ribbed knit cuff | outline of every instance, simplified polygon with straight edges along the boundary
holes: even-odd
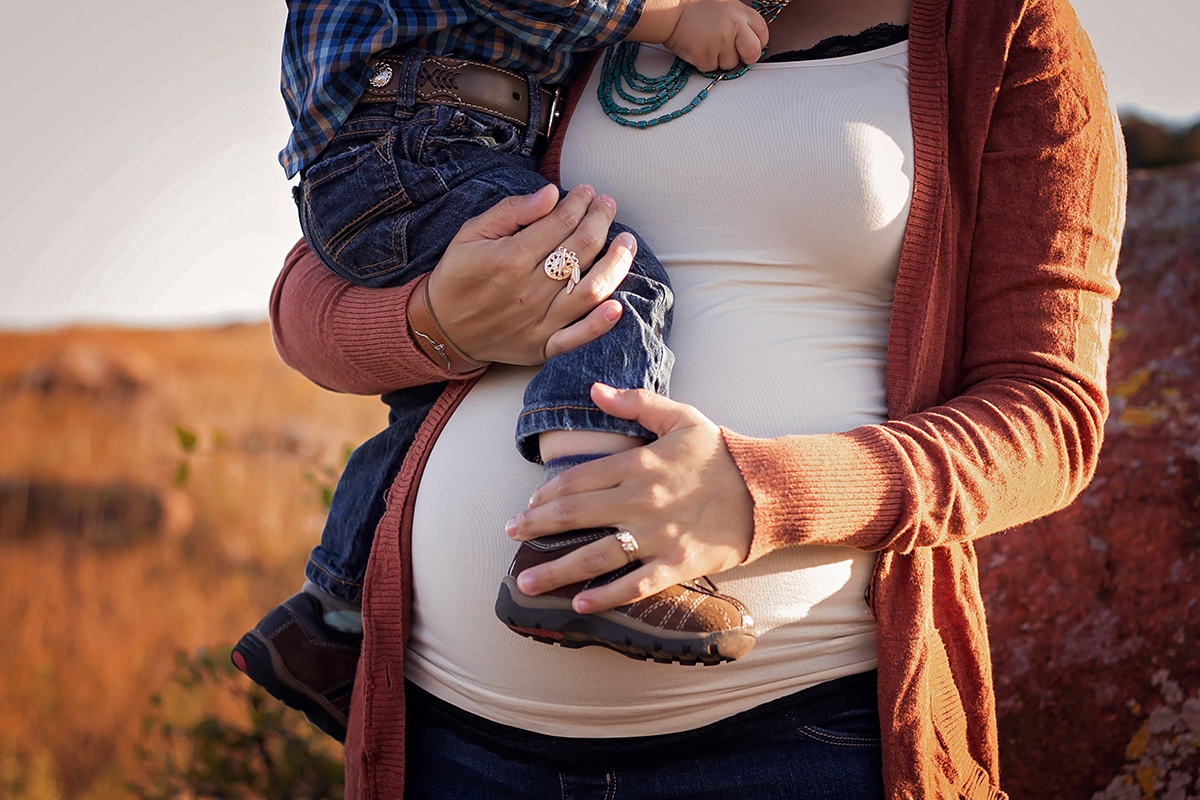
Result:
[[[449,372],[443,364],[435,363],[417,344],[410,333],[407,318],[407,304],[417,282],[394,289],[375,289],[353,286],[347,287],[340,303],[340,313],[331,323],[337,341],[342,343],[344,355],[353,367],[390,386],[400,387],[473,377],[483,370],[465,374]]]
[[[722,428],[725,443],[750,491],[754,506],[754,531],[747,563],[780,547],[804,544],[844,545],[872,551],[886,546],[901,515],[904,494],[896,460],[896,451],[884,435],[868,427],[844,434],[793,436],[770,439],[749,438]]]

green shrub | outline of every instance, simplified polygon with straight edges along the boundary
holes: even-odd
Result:
[[[213,652],[202,651],[193,656],[177,653],[177,672],[165,688],[153,697],[155,711],[145,719],[138,754],[144,769],[144,780],[128,785],[131,792],[142,800],[340,800],[343,796],[343,767],[339,745],[308,723],[301,714],[285,707],[231,666],[228,647]]]

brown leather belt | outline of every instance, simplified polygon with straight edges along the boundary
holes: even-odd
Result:
[[[482,63],[441,56],[426,56],[419,65],[415,95],[416,102],[431,103],[480,110],[522,126],[528,126],[530,113],[529,86],[526,78],[514,72]],[[359,102],[396,102],[402,74],[403,54],[385,54],[377,57],[367,90]],[[542,88],[538,133],[548,137],[559,112],[559,92]]]

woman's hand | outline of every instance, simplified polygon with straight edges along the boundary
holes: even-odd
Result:
[[[532,195],[510,197],[462,226],[429,279],[430,300],[442,329],[460,350],[476,361],[532,365],[591,341],[611,329],[623,312],[618,301],[607,299],[627,274],[636,248],[636,239],[623,233],[568,295],[564,281],[550,279],[543,270],[544,259],[560,245],[576,253],[584,270],[600,253],[615,213],[615,202],[607,196],[596,197],[592,187],[584,185],[573,188],[560,202],[557,187],[549,186]]]
[[[653,443],[571,468],[535,491],[529,509],[508,523],[508,535],[520,541],[577,528],[611,526],[631,532],[638,542],[641,567],[607,585],[578,593],[572,604],[579,613],[597,612],[645,598],[679,582],[727,570],[743,562],[749,552],[753,530],[752,499],[717,426],[693,407],[641,390],[619,390],[597,383],[590,393],[595,404],[612,416],[635,420],[660,437]],[[525,570],[517,579],[522,592],[533,595],[619,569],[628,562],[616,539],[607,537],[550,562]]]

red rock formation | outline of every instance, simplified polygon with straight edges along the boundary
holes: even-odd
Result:
[[[1200,797],[1200,386],[1200,165],[1131,173],[1128,219],[1119,272],[1123,291],[1116,307],[1109,379],[1112,411],[1097,477],[1075,504],[1061,513],[980,542],[979,551],[983,590],[988,606],[1000,725],[1003,785],[1013,798],[1156,798],[1170,800]]]

